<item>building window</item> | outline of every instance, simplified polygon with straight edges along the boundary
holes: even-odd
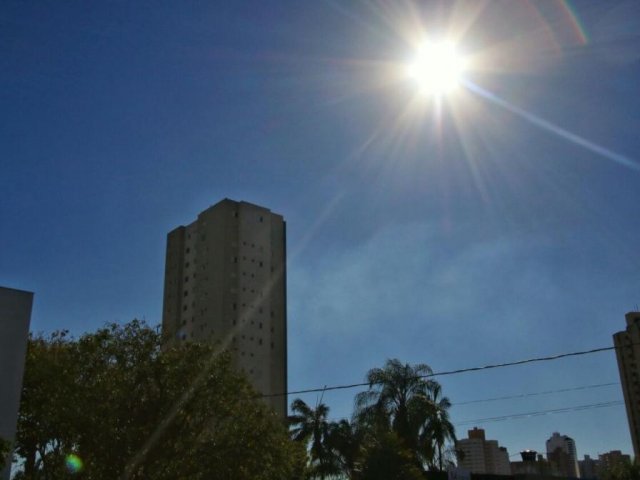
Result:
[[[184,297],[188,296],[188,292],[186,289],[184,292]]]

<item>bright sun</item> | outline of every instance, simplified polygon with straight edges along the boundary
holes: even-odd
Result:
[[[408,66],[407,71],[409,77],[416,81],[422,92],[428,95],[443,95],[451,92],[459,85],[465,65],[464,61],[456,51],[453,45],[449,42],[425,42],[418,51],[414,61]]]

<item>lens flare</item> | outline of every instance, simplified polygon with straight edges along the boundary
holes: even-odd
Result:
[[[74,473],[79,473],[83,468],[83,463],[79,456],[75,454],[70,454],[66,456],[65,461],[66,466],[69,472]]]

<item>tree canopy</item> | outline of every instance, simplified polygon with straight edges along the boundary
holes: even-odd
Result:
[[[163,350],[160,334],[143,323],[135,320],[125,325],[112,324],[74,340],[65,332],[57,332],[49,336],[31,336],[28,345],[24,383],[14,452],[20,460],[21,470],[17,478],[30,479],[68,478],[72,474],[85,479],[266,479],[300,478],[304,464],[304,452],[300,445],[290,440],[284,424],[260,399],[244,377],[233,369],[227,355],[217,355],[212,346],[188,343],[178,348]]]
[[[445,469],[445,446],[447,442],[455,443],[455,430],[449,419],[448,410],[451,404],[448,398],[443,396],[441,386],[433,380],[427,378],[432,372],[429,366],[424,364],[415,365],[403,364],[395,358],[387,361],[383,367],[370,370],[367,375],[369,389],[356,395],[353,421],[343,420],[332,422],[328,420],[329,407],[319,402],[314,410],[300,399],[293,400],[290,420],[292,438],[307,445],[309,473],[312,478],[348,478],[354,480],[400,479],[423,479],[426,469]]]

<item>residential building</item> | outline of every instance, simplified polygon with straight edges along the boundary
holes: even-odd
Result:
[[[9,288],[0,287],[0,438],[10,441],[14,441],[21,393],[26,351],[33,298],[33,293]],[[6,480],[10,479],[10,460],[6,467],[0,471],[0,480]]]
[[[584,455],[584,459],[579,461],[578,464],[579,464],[580,478],[585,479],[594,479],[598,477],[599,467],[600,463],[599,460],[593,459],[588,455]]]
[[[185,341],[212,342],[229,351],[236,367],[245,373],[258,392],[267,395],[276,395],[265,399],[283,419],[287,411],[286,395],[279,395],[287,391],[286,234],[286,225],[283,217],[265,208],[242,201],[225,199],[200,213],[195,221],[186,226],[180,226],[169,233],[167,239],[163,315],[163,329],[166,345],[175,345]]]
[[[622,388],[626,407],[627,416],[635,457],[640,459],[640,372],[639,368],[640,358],[640,312],[630,312],[625,315],[626,325],[626,330],[615,333],[613,336]]]
[[[579,478],[579,470],[575,442],[572,438],[565,435],[561,435],[555,431],[550,438],[546,442],[547,459],[558,472],[560,476],[564,476],[572,478]]]
[[[631,459],[630,455],[622,454],[621,450],[614,450],[609,452],[599,455],[599,465],[600,469],[604,471],[612,468],[620,464],[627,464],[631,463]]]
[[[468,439],[461,439],[456,442],[456,449],[458,452],[458,465],[476,474],[487,474],[510,475],[511,471],[507,449],[499,446],[497,440],[486,440],[484,430],[476,427],[468,431]]]
[[[542,455],[533,450],[525,450],[520,452],[522,460],[513,462],[510,465],[513,476],[535,476],[537,480],[543,480],[548,479],[554,476],[554,472],[548,462],[544,459]]]

